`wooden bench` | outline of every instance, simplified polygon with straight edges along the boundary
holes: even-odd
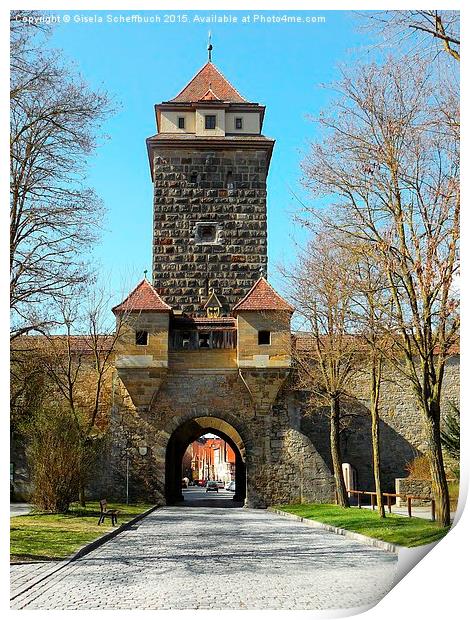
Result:
[[[113,525],[117,525],[117,516],[119,511],[114,509],[107,509],[107,500],[103,498],[100,502],[100,516],[98,521],[98,525],[105,522],[104,521],[106,517],[110,517]]]

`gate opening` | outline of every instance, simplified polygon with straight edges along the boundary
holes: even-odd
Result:
[[[165,492],[167,504],[200,505],[208,505],[216,507],[235,507],[243,504],[246,496],[246,479],[245,450],[243,442],[237,431],[225,421],[207,416],[190,420],[182,424],[171,436],[166,450],[166,469]]]

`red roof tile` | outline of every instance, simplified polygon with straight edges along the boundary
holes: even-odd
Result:
[[[211,62],[207,62],[184,88],[175,98],[171,99],[172,102],[192,102],[210,99],[218,99],[222,101],[242,103],[240,102],[247,102]]]
[[[277,310],[282,310],[292,312],[294,311],[294,307],[287,303],[271,286],[264,277],[261,277],[254,285],[244,298],[233,307],[233,311],[239,312],[244,311]]]
[[[164,302],[150,283],[144,278],[128,296],[124,301],[112,309],[113,313],[140,311],[154,311],[167,312],[171,310],[171,307]]]

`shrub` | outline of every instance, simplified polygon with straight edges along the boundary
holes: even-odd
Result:
[[[405,468],[408,473],[408,477],[413,479],[422,480],[431,480],[431,476],[429,460],[427,456],[423,455],[416,457],[410,462],[406,464]]]
[[[27,429],[28,445],[26,451],[28,461],[32,476],[33,489],[32,501],[35,506],[42,511],[57,513],[64,513],[68,510],[70,503],[77,498],[82,466],[85,459],[85,451],[81,437],[80,429],[74,416],[66,410],[53,406],[38,410]]]

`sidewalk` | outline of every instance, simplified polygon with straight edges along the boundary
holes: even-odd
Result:
[[[12,517],[26,515],[30,513],[32,509],[32,505],[25,503],[10,503],[10,517]]]
[[[431,520],[431,508],[426,506],[416,507],[412,506],[412,517],[415,517],[424,519]],[[408,511],[406,506],[398,507],[396,505],[392,505],[391,509],[393,514],[404,516],[408,517]],[[361,509],[372,509],[371,505],[362,505]],[[451,511],[451,519],[454,520],[455,513]],[[389,507],[385,506],[385,511],[388,515],[388,508]],[[356,508],[358,506],[351,506]]]

